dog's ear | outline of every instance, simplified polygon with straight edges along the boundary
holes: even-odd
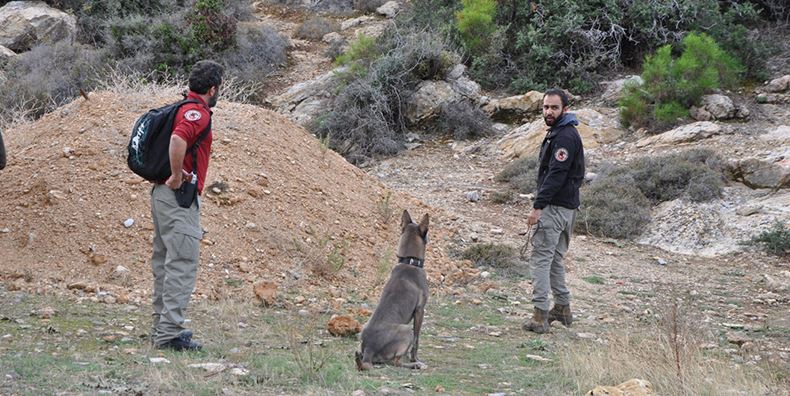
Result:
[[[424,237],[426,236],[429,226],[429,215],[426,213],[422,218],[419,224],[419,228],[420,234]]]
[[[404,210],[402,216],[401,223],[401,227],[402,231],[405,230],[406,226],[412,223],[412,220],[410,215],[407,210]]]

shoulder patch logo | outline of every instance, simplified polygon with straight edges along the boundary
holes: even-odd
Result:
[[[184,118],[189,121],[196,121],[200,120],[202,116],[200,112],[196,110],[188,110],[188,111],[184,113]]]
[[[568,153],[567,149],[563,148],[558,148],[555,152],[554,156],[557,161],[562,162],[566,161],[568,158]]]

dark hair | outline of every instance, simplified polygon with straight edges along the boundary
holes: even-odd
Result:
[[[224,71],[222,66],[213,61],[207,60],[203,60],[196,63],[192,69],[189,78],[189,89],[199,94],[206,94],[212,86],[218,86],[221,84]]]
[[[543,97],[554,95],[560,97],[562,102],[563,107],[568,107],[569,103],[569,100],[567,95],[564,90],[563,90],[556,88],[551,88],[553,89],[549,89],[545,92]]]

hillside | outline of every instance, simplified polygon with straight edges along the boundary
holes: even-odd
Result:
[[[215,110],[215,138],[206,192],[202,198],[202,226],[207,232],[201,248],[201,263],[196,293],[199,298],[217,298],[242,293],[252,296],[251,283],[261,278],[280,282],[282,290],[298,291],[316,284],[332,295],[339,295],[338,290],[355,290],[364,295],[375,292],[382,266],[394,264],[401,209],[408,209],[415,217],[427,211],[432,215],[432,244],[428,247],[429,277],[438,285],[443,275],[457,269],[447,257],[448,216],[404,194],[392,193],[388,188],[324,147],[303,129],[275,113],[249,105],[220,103]],[[76,291],[98,287],[117,296],[127,295],[133,301],[144,301],[150,279],[149,260],[152,231],[149,197],[151,185],[130,172],[124,160],[129,127],[141,112],[177,98],[126,97],[108,93],[96,93],[61,108],[31,124],[23,125],[6,132],[9,163],[0,191],[4,204],[0,209],[0,250],[4,251],[0,272],[3,280],[14,282],[17,288],[60,292],[70,285]],[[329,261],[341,267],[337,273],[319,276],[312,269]],[[123,222],[131,218],[135,223],[127,228]]]

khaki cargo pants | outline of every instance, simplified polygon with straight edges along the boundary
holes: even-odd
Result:
[[[162,184],[152,188],[151,197],[152,215],[155,231],[151,264],[154,278],[152,339],[155,345],[161,345],[176,337],[184,330],[185,316],[188,303],[195,286],[199,257],[199,242],[203,234],[200,225],[199,204],[196,199],[190,208],[182,208],[178,204],[173,190]]]
[[[576,210],[548,204],[543,210],[535,231],[532,237],[532,251],[530,259],[530,270],[533,278],[532,282],[533,290],[533,305],[537,308],[544,310],[550,310],[550,303],[548,299],[549,287],[554,297],[554,303],[565,305],[570,304],[570,293],[565,284],[565,270],[563,262],[563,258],[568,249],[576,216]]]

